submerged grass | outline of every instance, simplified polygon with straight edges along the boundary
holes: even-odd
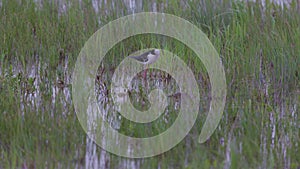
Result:
[[[209,1],[181,1],[185,3],[161,0],[155,4],[158,11],[172,14],[185,18],[200,28],[208,37],[219,53],[225,68],[228,88],[227,102],[221,123],[209,141],[201,145],[197,143],[197,137],[207,113],[209,100],[204,97],[201,105],[199,118],[188,136],[177,146],[171,150],[159,156],[142,160],[141,168],[217,168],[229,165],[233,168],[300,168],[299,143],[299,106],[300,24],[299,9],[295,0],[291,4],[289,8],[278,6],[267,2],[265,8],[258,3],[234,2],[224,0],[221,4]],[[99,4],[99,13],[95,13],[91,1],[83,0],[81,4],[72,1],[71,6],[64,10],[58,2],[43,1],[42,6],[30,1],[7,0],[2,2],[0,10],[0,144],[0,168],[15,168],[29,166],[36,168],[72,168],[78,164],[84,165],[86,136],[77,119],[72,104],[64,105],[64,97],[61,91],[54,99],[52,94],[58,74],[56,69],[65,56],[69,59],[67,72],[71,73],[78,55],[86,40],[103,25],[117,18],[132,13],[125,3],[109,1],[105,4]],[[209,78],[200,60],[194,59],[194,53],[183,44],[173,39],[161,36],[147,34],[133,37],[125,40],[109,51],[104,61],[110,69],[114,69],[125,56],[139,49],[153,47],[164,48],[180,56],[193,69],[202,91],[201,96],[209,95]],[[36,66],[41,78],[40,89],[34,86],[36,80],[30,73],[32,65]],[[124,159],[110,154],[110,168],[118,168]],[[153,5],[149,2],[143,1],[143,8],[137,8],[135,12],[144,11],[153,11]],[[27,97],[38,91],[42,94],[39,103],[34,103]],[[136,133],[140,132],[138,128]]]

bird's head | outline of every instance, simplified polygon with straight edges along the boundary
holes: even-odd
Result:
[[[154,49],[154,54],[156,55],[160,55],[160,50],[158,49]]]

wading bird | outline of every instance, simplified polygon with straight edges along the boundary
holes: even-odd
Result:
[[[148,65],[154,63],[160,56],[160,50],[158,49],[154,49],[149,51],[148,51],[140,55],[136,56],[129,56],[127,57],[132,58],[145,65]],[[146,78],[146,76],[147,68],[144,73],[144,78]]]

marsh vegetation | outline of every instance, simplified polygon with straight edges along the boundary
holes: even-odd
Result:
[[[263,6],[260,2],[245,2],[225,0],[216,2],[207,0],[197,1],[173,1],[169,0],[149,1],[91,1],[87,0],[75,1],[36,1],[2,0],[0,7],[0,169],[5,168],[289,168],[298,169],[300,165],[300,119],[299,115],[300,89],[299,67],[300,63],[300,2],[295,0],[287,5],[280,6],[266,1]],[[163,131],[170,126],[176,117],[177,107],[179,101],[177,95],[172,95],[168,112],[152,124],[142,125],[132,123],[120,117],[118,113],[112,110],[109,95],[111,78],[115,69],[124,58],[135,51],[146,48],[163,48],[179,56],[192,69],[200,89],[200,103],[198,119],[189,134],[176,147],[161,155],[143,159],[132,159],[124,158],[105,152],[88,138],[77,119],[72,102],[71,90],[72,74],[77,57],[84,44],[93,33],[109,22],[123,16],[143,11],[154,11],[172,14],[186,19],[201,29],[207,36],[219,53],[225,69],[227,85],[227,95],[225,109],[220,124],[210,139],[202,145],[197,142],[198,136],[209,108],[210,94],[209,76],[201,62],[189,48],[175,39],[153,34],[138,35],[124,40],[109,51],[99,66],[98,75],[95,79],[99,104],[107,113],[106,118],[114,128],[127,135],[140,137],[154,135]],[[147,109],[148,103],[145,95],[155,88],[161,88],[169,94],[175,94],[178,89],[174,80],[167,73],[156,70],[149,70],[147,86],[139,73],[132,83],[131,100],[139,109]]]

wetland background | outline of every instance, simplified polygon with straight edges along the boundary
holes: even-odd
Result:
[[[224,0],[213,1],[205,0],[183,0],[179,1],[163,0],[152,1],[136,0],[115,1],[111,0],[91,0],[70,1],[62,0],[48,1],[30,0],[26,1],[16,0],[1,0],[0,6],[0,168],[151,168],[289,168],[300,169],[299,145],[300,141],[300,121],[299,114],[300,92],[299,86],[300,40],[300,1],[296,0],[281,3]],[[163,48],[181,57],[192,69],[200,89],[200,105],[198,118],[195,125],[185,139],[168,152],[155,157],[140,159],[129,159],[116,156],[104,151],[88,138],[78,122],[72,103],[71,89],[72,73],[78,55],[84,44],[93,33],[109,22],[120,17],[144,11],[163,12],[184,18],[200,28],[208,37],[218,52],[225,69],[227,84],[227,99],[222,119],[217,129],[209,140],[203,144],[198,144],[197,139],[209,108],[210,94],[209,77],[200,60],[195,59],[193,51],[174,39],[152,34],[134,36],[121,42],[108,52],[103,62],[99,65],[98,74],[95,78],[97,98],[111,126],[122,133],[133,136],[147,136],[159,133],[169,127],[176,116],[179,100],[176,94],[178,89],[173,79],[163,72],[152,70],[148,74],[148,83],[138,74],[132,83],[131,100],[139,109],[147,109],[147,93],[155,88],[163,88],[171,97],[168,112],[151,125],[137,125],[123,118],[112,107],[110,95],[110,80],[117,65],[132,52],[145,48]]]

